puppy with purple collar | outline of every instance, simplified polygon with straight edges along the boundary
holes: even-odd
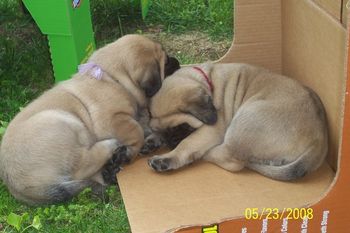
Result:
[[[140,120],[140,116],[148,108],[148,99],[158,91],[165,76],[170,74],[180,67],[177,60],[168,56],[160,44],[139,35],[127,35],[93,53],[88,62],[80,66],[80,71],[69,80],[60,83],[43,94],[23,109],[10,123],[2,140],[0,151],[0,177],[7,186],[9,190],[16,198],[29,204],[44,204],[60,202],[68,200],[85,188],[89,186],[99,190],[106,184],[101,172],[107,168],[103,166],[112,159],[117,164],[110,173],[113,180],[120,165],[133,159],[139,152],[144,143],[144,137],[149,135],[145,131],[146,125]]]
[[[160,90],[151,100],[150,108],[152,117],[150,126],[160,133],[174,127],[185,124],[191,127],[194,131],[180,143],[174,150],[162,155],[156,155],[149,159],[149,164],[155,171],[160,172],[178,169],[200,159],[204,159],[232,172],[236,172],[246,167],[256,171],[270,178],[278,180],[292,180],[302,177],[318,168],[324,160],[328,149],[328,136],[326,116],[322,103],[316,93],[294,80],[258,67],[245,64],[215,64],[208,63],[193,67],[183,67],[164,81]]]

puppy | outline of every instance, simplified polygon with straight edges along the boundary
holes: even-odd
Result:
[[[68,200],[85,188],[90,186],[99,190],[105,184],[101,174],[101,169],[108,160],[113,159],[119,163],[132,160],[138,153],[144,142],[144,131],[138,120],[138,112],[143,111],[147,108],[147,98],[153,95],[158,91],[165,76],[179,68],[179,64],[175,58],[169,58],[161,45],[139,35],[127,35],[93,53],[87,64],[79,66],[80,71],[69,80],[62,82],[46,92],[23,109],[12,121],[9,125],[1,143],[0,154],[0,174],[3,181],[16,198],[29,204],[41,204],[61,202]]]
[[[247,167],[273,179],[286,181],[299,178],[318,168],[323,162],[328,150],[328,137],[325,111],[319,97],[310,89],[302,85],[295,80],[270,72],[264,69],[245,64],[212,64],[208,63],[195,67],[186,67],[179,70],[165,80],[160,90],[151,100],[150,108],[152,116],[151,127],[157,131],[161,131],[186,123],[196,130],[181,142],[174,150],[161,156],[155,156],[149,159],[149,164],[154,170],[161,172],[180,168],[199,159],[207,160],[231,172],[235,172]]]

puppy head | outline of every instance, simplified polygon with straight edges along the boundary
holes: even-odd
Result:
[[[144,91],[147,98],[148,97],[152,97],[161,87],[162,82],[164,78],[172,74],[178,69],[180,68],[179,62],[176,58],[168,56],[163,49],[160,52],[162,55],[160,60],[148,66],[149,67],[144,74],[145,75],[135,76],[137,77],[141,77],[140,86]]]
[[[134,85],[143,91],[146,97],[151,97],[160,89],[162,81],[164,80],[165,76],[170,75],[175,71],[180,68],[177,58],[169,57],[160,44],[140,35],[126,35],[98,50],[91,56],[90,60],[98,64],[115,79],[122,82],[130,84],[127,85]]]
[[[162,87],[154,96],[151,100],[150,107],[150,111],[152,116],[150,124],[154,131],[163,132],[168,129],[176,127],[182,124],[186,124],[195,130],[205,124],[211,125],[216,123],[217,117],[217,112],[212,99],[211,93],[206,83],[202,79],[201,74],[190,67],[186,67],[179,70],[164,80]]]

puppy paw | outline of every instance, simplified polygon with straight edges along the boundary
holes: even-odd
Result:
[[[104,180],[105,184],[112,185],[116,184],[116,174],[120,172],[123,164],[127,164],[130,163],[132,156],[132,151],[127,146],[121,145],[114,150],[112,157],[104,166],[102,170],[102,176]]]
[[[155,156],[151,158],[148,161],[149,166],[153,168],[154,170],[158,172],[162,172],[172,170],[171,165],[172,167],[172,159],[170,158],[164,158],[161,156]]]
[[[104,181],[106,185],[115,185],[117,184],[116,175],[121,169],[121,167],[119,166],[114,166],[110,160],[103,168],[102,171],[102,176]]]
[[[112,157],[111,162],[116,165],[121,165],[130,163],[132,158],[132,152],[130,148],[126,146],[122,145],[118,147],[117,147],[113,153]]]
[[[143,146],[140,151],[141,156],[142,155],[146,155],[152,152],[161,147],[163,143],[161,137],[157,135],[153,134],[150,134],[145,140],[145,142]]]

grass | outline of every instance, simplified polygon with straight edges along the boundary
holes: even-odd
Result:
[[[203,32],[216,41],[229,38],[232,39],[232,17],[233,1],[201,0],[203,1],[193,0],[189,0],[167,1],[167,4],[164,4],[164,1],[159,0],[153,2],[153,4],[149,11],[150,17],[146,18],[146,23],[150,25],[159,25],[164,28],[165,31],[169,33],[182,33],[190,31],[199,31]],[[162,22],[161,26],[159,22]]]
[[[229,47],[232,39],[232,0],[183,0],[173,1],[153,0],[146,20],[142,22],[139,0],[90,0],[93,24],[97,46],[100,47],[125,34],[132,33],[143,34],[161,42],[171,55],[175,55],[182,64],[203,62],[209,60],[215,60],[222,56]],[[42,35],[30,16],[22,13],[17,0],[0,0],[0,141],[8,123],[17,113],[32,100],[54,84],[54,80],[46,37]],[[0,232],[117,232],[124,233],[130,231],[124,207],[119,191],[113,186],[107,190],[111,200],[107,203],[93,197],[90,190],[86,190],[69,203],[58,205],[35,207],[29,207],[15,200],[9,193],[6,187],[0,181]],[[11,217],[15,216],[22,221],[18,231],[7,222]],[[38,231],[34,226],[42,226]]]
[[[126,233],[130,231],[123,203],[119,192],[115,187],[111,187],[107,190],[110,200],[108,203],[102,201],[102,200],[91,195],[91,190],[87,189],[76,197],[69,203],[56,205],[36,207],[29,207],[16,201],[7,191],[4,185],[0,185],[0,198],[1,202],[0,209],[0,223],[2,228],[0,232],[19,232],[14,228],[6,224],[8,214],[13,213],[22,216],[27,216],[20,225],[20,233],[30,224],[35,216],[40,219],[41,224],[40,232],[61,232],[67,233],[90,232],[114,232]],[[29,228],[24,232],[37,232],[36,228]]]
[[[33,23],[30,17],[20,14],[18,5],[13,4],[17,1],[4,0],[0,2],[0,89],[1,93],[0,116],[0,120],[8,122],[19,110],[19,108],[23,106],[31,100],[36,97],[45,89],[51,86],[53,82],[53,75],[51,71],[50,57],[45,36],[42,35],[38,29]]]

